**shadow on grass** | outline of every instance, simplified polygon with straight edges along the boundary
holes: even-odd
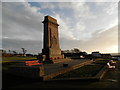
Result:
[[[70,87],[76,88],[74,87],[78,88],[79,86],[79,88],[85,86],[83,85],[90,84],[92,82],[96,82],[94,81],[85,81],[75,80],[71,80],[57,81],[43,81],[45,82],[41,81],[39,80],[41,79],[32,79],[20,77],[12,75],[5,73],[3,73],[3,80],[2,81],[3,89],[19,88],[64,88],[65,87],[70,88],[68,87],[72,88]]]
[[[14,75],[3,72],[2,73],[2,87],[4,88],[8,88],[13,87],[17,85],[19,86],[20,85],[28,84],[36,82],[42,82],[41,78],[38,79],[26,78]]]

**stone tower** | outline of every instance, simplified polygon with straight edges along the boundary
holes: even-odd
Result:
[[[44,37],[42,38],[44,38],[43,42],[44,40],[43,45],[42,54],[45,55],[46,55],[46,60],[55,59],[63,58],[63,56],[61,54],[61,50],[59,46],[59,41],[58,30],[58,26],[59,26],[56,19],[53,18],[49,16],[45,16],[44,21],[42,22],[44,25]]]

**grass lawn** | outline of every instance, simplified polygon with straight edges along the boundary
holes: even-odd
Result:
[[[65,73],[61,75],[59,75],[55,77],[56,79],[59,78],[72,78],[76,77],[74,78],[87,77],[93,77],[94,76],[102,69],[103,65],[86,65],[84,66],[69,72]]]
[[[5,71],[3,70],[8,70],[9,66],[9,64],[17,61],[18,62],[24,60],[34,60],[38,58],[34,57],[27,57],[17,56],[19,57],[15,56],[13,57],[2,57],[2,61],[0,61],[1,64],[2,62],[2,70]],[[1,70],[1,66],[0,68]]]
[[[69,72],[65,73],[61,75],[56,76],[55,79],[64,78],[73,78],[76,77],[74,78],[78,77],[76,78],[85,77],[93,77],[102,69],[104,65],[107,65],[105,64],[109,61],[107,60],[102,60],[104,59],[100,60],[101,59],[97,60],[91,64],[94,64],[92,65],[86,65],[84,66]]]
[[[12,57],[2,57],[2,63],[9,62],[11,62],[23,60],[27,60],[38,59],[35,57],[19,57],[16,56]]]
[[[109,63],[109,60],[97,60],[93,63],[97,64],[106,65],[108,61]]]

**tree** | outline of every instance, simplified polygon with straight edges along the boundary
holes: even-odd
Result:
[[[2,54],[6,54],[6,50],[2,50]]]
[[[28,51],[24,49],[26,48],[21,48],[23,52],[23,56],[25,56],[25,53]]]
[[[8,50],[9,54],[11,54],[11,50]]]
[[[17,54],[17,52],[15,51],[11,51],[14,53],[12,54]]]
[[[83,52],[82,51],[83,55],[88,55],[87,52]]]
[[[74,53],[80,53],[81,51],[79,49],[75,48],[73,50]]]

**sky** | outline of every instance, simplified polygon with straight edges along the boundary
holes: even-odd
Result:
[[[44,30],[42,22],[44,20],[44,16],[48,15],[56,19],[59,25],[58,31],[59,31],[60,48],[63,50],[69,50],[75,48],[77,48],[88,53],[90,53],[94,51],[99,51],[102,53],[114,53],[118,52],[118,3],[116,2],[2,2],[2,49],[9,50],[14,50],[18,52],[22,52],[21,48],[25,48],[27,51],[27,53],[36,54],[40,53],[42,51],[43,45],[43,30]]]

